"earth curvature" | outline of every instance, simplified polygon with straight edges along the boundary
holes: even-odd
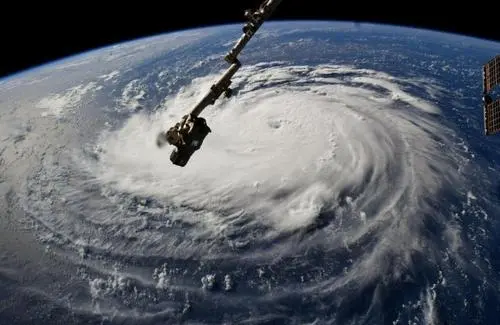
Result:
[[[274,22],[265,24],[241,55],[242,67],[233,80],[234,96],[220,99],[202,113],[212,130],[185,168],[170,164],[170,147],[160,149],[155,146],[156,135],[177,121],[197,103],[228,65],[222,58],[241,34],[241,25],[219,26],[167,34],[116,45],[72,57],[0,80],[0,324],[471,324],[497,324],[500,307],[499,149],[500,138],[483,136],[481,65],[500,52],[500,44],[456,35],[390,26],[328,22]]]

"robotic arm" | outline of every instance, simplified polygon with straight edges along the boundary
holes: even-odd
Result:
[[[168,131],[160,133],[157,138],[157,147],[163,147],[167,142],[175,147],[169,159],[176,165],[181,166],[185,166],[193,153],[200,148],[203,141],[211,130],[207,125],[205,119],[198,117],[208,105],[213,105],[218,98],[224,93],[226,97],[230,97],[232,93],[231,86],[231,79],[241,66],[241,64],[237,57],[266,19],[271,15],[282,0],[265,0],[258,9],[253,11],[249,10],[245,10],[245,17],[247,21],[243,28],[243,35],[239,38],[234,46],[224,58],[230,65],[230,66],[219,79],[216,83],[212,85],[208,92],[192,110],[189,114],[184,116],[181,122],[170,128]],[[186,129],[185,124],[190,122],[190,127]]]
[[[266,0],[256,11],[246,10],[245,13],[245,18],[247,18],[247,22],[243,28],[243,34],[225,57],[225,61],[231,65],[220,78],[211,88],[207,95],[199,102],[191,112],[192,116],[196,117],[209,105],[213,105],[222,93],[225,93],[226,97],[230,97],[232,92],[229,87],[231,83],[231,79],[241,66],[241,64],[237,57],[266,19],[271,15],[282,0]]]
[[[225,56],[225,60],[230,64],[234,62],[239,54],[257,31],[266,19],[271,15],[282,0],[266,0],[258,9],[252,12],[251,10],[246,10],[244,14],[245,18],[247,18],[247,22],[243,28],[243,34],[238,40],[229,53]]]

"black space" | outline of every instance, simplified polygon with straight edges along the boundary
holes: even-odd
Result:
[[[181,1],[143,1],[108,3],[110,2],[67,2],[54,4],[21,2],[3,7],[0,22],[0,28],[2,35],[2,57],[0,61],[0,78],[50,61],[107,45],[146,36],[195,27],[228,23],[244,23],[243,13],[244,9],[257,7],[261,2],[257,0]],[[482,1],[474,4],[468,1],[446,5],[431,0],[390,2],[373,1],[369,2],[344,0],[338,3],[332,0],[283,0],[271,19],[275,20],[306,19],[335,20],[380,23],[417,27],[452,32],[487,39],[500,41],[500,20],[494,18],[495,11]]]

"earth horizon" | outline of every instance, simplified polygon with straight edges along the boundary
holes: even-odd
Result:
[[[500,308],[500,227],[499,138],[483,136],[482,65],[500,52],[500,43],[447,33],[386,25],[317,21],[266,22],[241,54],[242,67],[233,79],[234,96],[220,99],[202,113],[212,131],[184,168],[170,164],[170,148],[156,148],[155,136],[191,109],[229,65],[222,58],[241,34],[241,24],[206,27],[147,37],[86,52],[0,79],[0,323],[13,324],[359,324],[496,324]]]

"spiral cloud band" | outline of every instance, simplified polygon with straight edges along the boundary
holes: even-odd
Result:
[[[170,148],[157,149],[155,142],[157,133],[174,124],[198,102],[217,76],[211,75],[193,80],[175,95],[166,99],[154,114],[134,113],[120,127],[103,130],[93,154],[79,153],[71,163],[61,162],[48,176],[65,188],[65,213],[47,213],[43,223],[87,252],[100,252],[117,261],[124,256],[149,263],[160,256],[186,272],[168,271],[168,264],[155,271],[157,286],[164,285],[158,274],[170,274],[167,286],[177,293],[193,292],[198,288],[186,274],[196,276],[198,268],[184,261],[217,262],[227,273],[224,281],[230,288],[231,272],[247,272],[240,284],[241,296],[219,297],[221,303],[245,312],[248,294],[256,297],[249,304],[285,303],[300,296],[314,301],[311,311],[317,313],[323,303],[343,310],[368,292],[374,297],[364,311],[368,313],[382,299],[373,284],[410,281],[422,256],[432,264],[443,260],[442,254],[457,255],[462,245],[459,232],[440,207],[448,192],[464,184],[458,169],[464,159],[451,144],[452,131],[440,122],[440,109],[431,102],[439,88],[429,81],[396,78],[381,72],[334,65],[306,66],[289,65],[285,62],[272,62],[242,68],[233,81],[235,96],[222,98],[202,112],[212,130],[185,168],[172,165],[169,159]],[[255,293],[252,285],[266,278],[260,267],[253,276],[248,275],[255,265],[276,265],[285,260],[284,267],[274,271],[264,295]],[[215,277],[208,275],[202,278],[203,288],[211,288]],[[71,183],[65,186],[64,167],[73,170]],[[441,231],[434,238],[428,224]],[[97,273],[106,272],[103,266],[93,265]],[[30,195],[45,192],[42,186]],[[428,294],[429,310],[434,308]],[[289,281],[298,275],[301,281]],[[425,96],[415,96],[415,89]]]
[[[213,131],[185,169],[171,166],[168,157],[171,151],[156,149],[153,139],[158,131],[174,123],[195,104],[214,80],[214,76],[198,79],[164,104],[165,110],[152,119],[144,115],[134,115],[121,130],[105,135],[101,147],[103,154],[96,172],[100,180],[114,184],[121,190],[160,198],[166,201],[210,213],[210,217],[197,217],[196,222],[205,223],[204,227],[216,232],[228,222],[228,216],[237,213],[247,226],[255,223],[269,227],[269,235],[305,227],[313,223],[320,214],[337,211],[345,201],[356,208],[358,220],[350,218],[349,239],[354,241],[366,231],[395,214],[406,223],[414,222],[407,213],[421,213],[427,199],[454,180],[453,167],[455,157],[443,153],[447,131],[432,119],[440,112],[437,107],[404,91],[404,82],[379,72],[336,66],[289,66],[279,63],[257,65],[244,69],[235,80],[237,95],[229,99],[223,99],[205,111],[204,115]]]

